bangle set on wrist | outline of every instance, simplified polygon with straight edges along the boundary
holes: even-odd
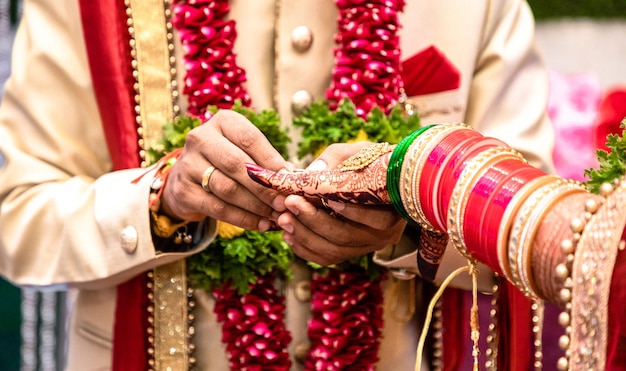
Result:
[[[456,250],[471,261],[480,261],[486,264],[498,274],[507,278],[525,295],[537,299],[541,293],[532,271],[533,241],[541,224],[550,208],[561,199],[571,194],[585,191],[580,183],[549,175],[527,164],[522,155],[497,139],[483,136],[464,124],[430,125],[408,136],[394,149],[388,170],[388,188],[393,206],[406,219],[431,232],[447,233]]]

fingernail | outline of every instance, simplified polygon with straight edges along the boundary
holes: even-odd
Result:
[[[329,200],[328,201],[328,206],[330,206],[333,210],[337,211],[341,211],[345,209],[345,204],[346,203]]]
[[[278,218],[282,213],[278,211],[274,211],[271,213],[270,220],[274,221],[278,220]]]
[[[269,230],[272,225],[272,223],[270,220],[266,219],[261,219],[258,224],[258,227],[259,231],[264,232],[268,230]]]
[[[286,206],[288,210],[292,213],[297,216],[298,215],[300,211],[296,206],[292,205],[287,205],[289,206]]]
[[[267,170],[255,164],[246,163],[245,165],[247,170],[247,172],[250,178],[256,182],[266,187],[270,187],[271,186],[267,181],[267,180],[263,178],[263,172]]]
[[[285,232],[290,233],[290,234],[294,232],[294,227],[292,224],[288,223],[278,223],[278,224]]]
[[[249,163],[245,163],[245,166],[248,171],[256,172],[260,172],[264,170],[264,168],[256,164]]]
[[[321,160],[314,160],[306,169],[306,170],[311,171],[322,171],[327,169],[327,164],[325,161]]]
[[[282,212],[286,210],[285,201],[285,196],[281,195],[277,195],[272,202],[272,206],[276,213],[277,212]]]
[[[294,240],[292,235],[287,233],[283,233],[282,237],[285,242],[292,247]]]

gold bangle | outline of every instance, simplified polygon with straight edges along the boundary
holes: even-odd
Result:
[[[448,233],[454,247],[461,255],[470,260],[475,260],[469,253],[465,244],[463,229],[464,217],[466,205],[471,190],[483,172],[487,170],[489,166],[496,162],[510,159],[525,162],[524,158],[520,153],[509,147],[492,147],[481,152],[467,162],[455,185],[451,194],[448,209],[447,221],[448,225]]]
[[[469,125],[462,123],[454,123],[452,124],[442,124],[430,129],[418,137],[411,145],[408,149],[404,159],[400,177],[401,184],[399,188],[402,202],[408,215],[424,229],[434,232],[439,232],[426,217],[421,206],[419,199],[419,185],[424,164],[428,156],[432,150],[439,142],[444,137],[451,132],[462,129],[472,129]]]
[[[545,198],[540,200],[534,209],[533,209],[523,230],[519,242],[519,248],[517,260],[517,269],[521,283],[524,289],[523,290],[527,296],[537,299],[539,290],[532,272],[532,250],[537,232],[546,215],[555,204],[564,197],[573,193],[582,193],[586,191],[580,183],[571,181],[550,192]]]
[[[523,230],[532,210],[537,207],[537,205],[542,198],[547,196],[551,191],[556,190],[561,186],[567,182],[561,178],[553,182],[546,184],[541,187],[536,189],[523,201],[520,209],[516,214],[509,233],[509,237],[507,245],[507,257],[510,276],[509,279],[519,290],[526,294],[521,281],[518,269],[519,243]]]
[[[572,192],[585,191],[580,183],[573,181],[568,181],[563,178],[555,182],[550,183],[536,190],[524,201],[522,206],[516,216],[511,229],[508,246],[508,259],[511,276],[511,282],[523,293],[532,298],[537,298],[537,287],[531,277],[531,254],[529,245],[533,243],[533,239],[537,231],[541,221],[546,214],[549,208],[563,196]]]
[[[420,201],[419,187],[420,187],[422,173],[427,160],[434,148],[448,135],[455,131],[463,129],[471,129],[468,124],[457,123],[446,125],[440,130],[432,132],[433,135],[426,145],[422,148],[417,160],[416,165],[417,171],[415,171],[410,175],[411,187],[415,196],[413,199],[413,205],[417,215],[418,220],[421,220],[423,224],[428,226],[428,230],[436,232],[440,231],[433,226],[433,221],[429,221],[425,214]]]

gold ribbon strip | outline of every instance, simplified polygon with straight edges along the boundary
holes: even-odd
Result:
[[[174,118],[173,80],[175,79],[175,69],[173,69],[171,25],[168,18],[169,14],[169,0],[126,0],[128,11],[134,72],[136,95],[136,109],[139,134],[142,138],[141,145],[144,150],[156,147],[162,135],[162,127]],[[154,283],[153,288],[153,314],[154,324],[153,344],[154,350],[152,367],[156,370],[185,371],[189,369],[188,340],[188,323],[186,269],[185,259],[155,268],[153,274]]]

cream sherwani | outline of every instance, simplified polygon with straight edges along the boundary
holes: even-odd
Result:
[[[22,23],[15,42],[12,75],[8,81],[0,112],[0,260],[0,274],[20,285],[66,285],[79,290],[72,317],[69,369],[78,371],[110,369],[116,285],[150,268],[184,257],[184,254],[156,254],[151,239],[148,209],[149,175],[136,184],[130,182],[145,170],[139,169],[111,172],[111,160],[106,146],[88,66],[78,5],[76,0],[26,0]],[[462,73],[459,89],[410,98],[418,107],[423,123],[466,122],[486,136],[501,138],[523,153],[530,162],[549,171],[553,136],[545,111],[548,93],[547,77],[534,44],[533,19],[526,3],[515,0],[451,0],[431,1],[408,0],[401,22],[402,48],[404,59],[433,44],[444,53]],[[249,91],[255,108],[275,107],[288,125],[295,92],[306,91],[315,99],[321,99],[330,82],[336,10],[333,0],[282,0],[279,7],[273,0],[234,0],[230,16],[237,20],[238,37],[236,49],[239,64],[247,70]],[[413,370],[419,323],[398,319],[408,311],[407,294],[395,295],[396,305],[386,304],[385,328],[379,371]],[[225,356],[212,309],[212,299],[201,292],[197,297],[200,308],[196,324],[197,355],[202,370],[227,370]],[[308,272],[296,270],[296,279],[287,285],[288,325],[293,335],[292,351],[306,343],[307,293]],[[293,46],[292,31],[299,26],[307,26],[314,38],[309,50],[299,51]],[[413,268],[416,260],[381,254],[380,261],[394,269]],[[206,247],[215,232],[210,220],[206,234],[194,252]],[[136,238],[137,244],[121,243],[129,233]],[[408,290],[408,282],[399,282],[399,290]],[[294,360],[294,370],[302,365]]]

